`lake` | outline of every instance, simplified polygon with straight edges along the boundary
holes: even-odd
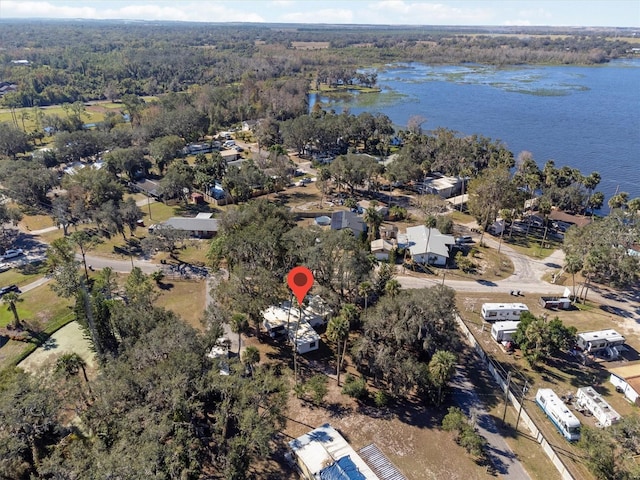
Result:
[[[410,117],[420,115],[428,120],[422,125],[425,132],[442,126],[464,134],[480,134],[505,143],[516,157],[521,151],[530,151],[540,167],[553,158],[557,167],[566,165],[578,169],[585,175],[597,170],[603,178],[598,188],[608,198],[618,190],[629,192],[629,198],[640,197],[640,58],[591,67],[569,66],[523,66],[502,68],[476,65],[454,66],[430,66],[416,63],[392,65],[378,71],[378,81],[382,93],[356,95],[350,100],[325,105],[339,112],[346,108],[356,115],[364,111],[385,113],[399,129],[405,128]],[[310,103],[314,103],[318,98],[312,97]]]

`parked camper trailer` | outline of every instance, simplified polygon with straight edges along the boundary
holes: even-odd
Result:
[[[586,409],[592,413],[594,417],[602,426],[607,427],[619,421],[621,417],[591,386],[587,387],[578,388],[576,399],[576,404],[580,407]]]
[[[553,423],[561,434],[569,441],[576,441],[580,439],[580,422],[575,416],[555,393],[552,389],[544,388],[538,390],[536,396],[536,402]]]
[[[608,349],[617,355],[617,350],[613,347],[622,346],[625,342],[625,337],[614,330],[609,329],[607,330],[579,333],[577,336],[577,346],[584,351],[590,353],[594,353]]]
[[[571,300],[566,297],[549,297],[541,296],[539,302],[540,306],[547,309],[561,309],[566,310],[571,308]]]
[[[494,340],[500,343],[503,342],[511,341],[513,335],[517,330],[520,321],[503,321],[501,322],[497,322],[492,325],[491,331],[491,335]]]
[[[493,322],[498,321],[519,321],[522,312],[529,312],[528,308],[525,304],[519,303],[484,303],[481,310],[482,316],[485,321]]]

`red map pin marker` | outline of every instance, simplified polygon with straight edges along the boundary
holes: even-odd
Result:
[[[287,277],[287,281],[289,286],[297,298],[299,305],[301,305],[306,295],[312,287],[314,280],[313,274],[307,267],[301,266],[297,266],[290,271]]]

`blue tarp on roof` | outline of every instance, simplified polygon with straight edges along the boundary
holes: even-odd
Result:
[[[320,471],[320,480],[366,480],[366,477],[359,471],[357,467],[348,455],[341,458],[333,464]]]

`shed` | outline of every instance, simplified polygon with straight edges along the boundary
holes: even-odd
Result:
[[[615,387],[618,392],[623,393],[628,400],[636,405],[640,406],[640,363],[635,363],[635,364],[609,369],[610,377],[610,381]]]
[[[540,306],[547,309],[562,309],[566,310],[571,308],[571,301],[569,298],[565,297],[550,296],[550,297],[545,296],[541,296],[539,302]]]
[[[391,251],[395,249],[394,245],[386,240],[382,239],[372,240],[370,247],[372,253],[377,260],[384,261],[388,261]]]

